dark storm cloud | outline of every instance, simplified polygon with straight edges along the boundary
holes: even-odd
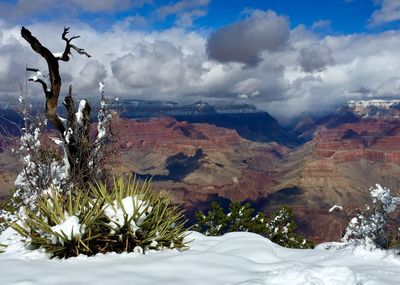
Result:
[[[332,56],[330,48],[326,46],[318,44],[313,44],[309,46],[300,50],[298,60],[300,65],[304,71],[309,72],[320,71],[324,70],[327,65],[334,65],[335,61]]]
[[[11,92],[19,90],[19,83],[23,83],[25,79],[24,77],[26,65],[33,62],[37,63],[37,60],[30,54],[30,50],[24,47],[17,43],[10,44],[0,45],[0,90],[3,92]]]
[[[256,65],[261,59],[261,53],[264,51],[278,51],[285,47],[288,43],[290,34],[289,31],[289,24],[287,18],[279,15],[272,11],[254,11],[249,18],[243,20],[222,28],[211,35],[207,42],[207,51],[209,58],[216,60],[223,63],[230,62],[238,62],[250,65]]]
[[[96,90],[99,83],[99,82],[104,80],[107,75],[106,67],[97,61],[93,60],[87,63],[83,69],[79,72],[79,76],[76,81],[76,84],[74,84],[78,90],[83,91],[85,91]]]

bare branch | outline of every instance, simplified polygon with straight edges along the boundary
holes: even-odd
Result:
[[[75,50],[75,51],[81,55],[84,55],[88,57],[89,58],[92,56],[88,54],[84,49],[76,47],[75,45],[71,44],[70,43],[70,47]]]
[[[47,84],[41,79],[36,78],[38,79],[29,78],[31,79],[28,79],[28,81],[31,81],[40,83],[42,86],[43,90],[46,95],[46,97],[48,96],[47,93],[49,93],[49,89],[47,88]]]
[[[46,61],[48,66],[50,78],[51,89],[48,92],[47,85],[45,90],[46,102],[45,110],[46,116],[52,124],[56,127],[59,132],[63,135],[65,129],[60,119],[58,118],[57,111],[58,100],[61,88],[61,79],[59,71],[59,66],[57,58],[50,52],[50,50],[43,46],[37,38],[33,36],[29,30],[22,26],[21,35],[31,46],[33,50],[43,57]]]
[[[40,69],[32,68],[28,68],[27,66],[26,71],[38,72],[39,70]]]
[[[57,106],[62,84],[59,69],[58,60],[69,61],[69,56],[71,53],[71,48],[73,49],[82,55],[90,56],[86,51],[71,44],[72,40],[79,38],[79,36],[74,36],[69,39],[66,37],[69,32],[69,28],[64,28],[62,35],[62,39],[66,42],[66,46],[64,52],[61,57],[56,57],[50,50],[43,46],[37,38],[33,36],[29,30],[22,26],[21,32],[21,36],[31,45],[32,49],[43,57],[46,61],[49,69],[50,81],[50,89],[44,81],[36,79],[31,81],[39,82],[42,86],[46,97],[46,111],[45,109],[46,116],[56,129],[64,136],[65,127],[61,120],[57,114]],[[33,71],[37,72],[38,70],[32,68],[26,69],[29,71]]]
[[[84,49],[76,47],[75,45],[71,44],[72,40],[79,38],[81,37],[79,35],[70,37],[68,40],[67,35],[69,32],[69,27],[65,27],[62,36],[62,38],[66,43],[65,49],[62,55],[63,56],[56,58],[59,60],[66,61],[64,62],[69,61],[70,58],[69,55],[72,55],[71,50],[71,48],[75,50],[77,52],[82,55],[85,55],[90,58],[91,57]]]

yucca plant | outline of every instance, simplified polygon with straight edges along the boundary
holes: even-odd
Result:
[[[171,199],[169,195],[165,194],[160,194],[150,191],[150,182],[146,180],[142,183],[135,178],[129,178],[126,183],[121,177],[115,180],[111,191],[107,189],[107,185],[100,183],[90,188],[95,196],[105,200],[104,211],[104,224],[109,230],[108,235],[103,236],[104,244],[110,251],[120,252],[127,251],[134,251],[143,252],[149,249],[153,249],[158,250],[166,247],[171,248],[183,249],[187,247],[184,238],[187,234],[184,226],[185,222],[183,212],[171,204]]]
[[[0,253],[4,253],[4,250],[1,250],[7,247],[6,245],[0,243]]]
[[[92,249],[97,247],[96,240],[102,233],[99,221],[103,214],[104,199],[100,198],[94,199],[90,197],[88,192],[81,189],[75,189],[72,194],[71,192],[65,196],[55,190],[50,190],[48,194],[38,199],[37,206],[38,213],[34,212],[27,208],[24,209],[24,215],[19,217],[19,222],[11,224],[11,227],[27,240],[30,246],[34,248],[43,248],[53,256],[62,257],[67,258],[81,254],[92,255],[98,252]]]
[[[93,185],[85,189],[78,188],[65,195],[53,189],[38,199],[35,212],[27,208],[18,216],[18,221],[9,225],[14,229],[25,239],[27,244],[33,248],[43,248],[54,257],[67,258],[81,254],[92,255],[99,253],[114,252],[144,252],[150,249],[159,250],[163,248],[169,248],[186,249],[187,243],[184,239],[187,234],[184,224],[186,222],[182,211],[172,205],[170,196],[166,194],[160,194],[150,191],[150,181],[139,182],[136,178],[130,179],[125,183],[123,179],[114,179],[113,187],[109,188],[104,184]]]

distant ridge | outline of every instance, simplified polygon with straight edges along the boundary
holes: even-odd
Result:
[[[253,141],[260,142],[275,142],[290,147],[298,147],[303,141],[298,139],[298,137],[281,127],[278,121],[267,112],[262,110],[258,110],[255,106],[248,104],[243,104],[229,103],[225,104],[221,103],[213,105],[203,101],[198,101],[192,104],[182,105],[174,102],[166,101],[125,100],[120,101],[122,111],[122,116],[128,118],[146,118],[166,116],[172,117],[179,121],[186,121],[192,123],[205,123],[236,130],[243,138]]]

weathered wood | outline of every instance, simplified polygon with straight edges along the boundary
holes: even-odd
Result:
[[[42,45],[38,39],[32,35],[30,31],[23,26],[21,30],[21,35],[30,45],[33,50],[44,58],[48,66],[50,81],[50,87],[41,79],[36,78],[31,80],[37,82],[42,85],[46,101],[45,112],[46,117],[59,132],[64,142],[64,150],[69,162],[70,174],[75,183],[84,183],[88,181],[90,177],[90,169],[89,164],[91,149],[91,145],[89,136],[90,126],[90,116],[91,108],[86,100],[85,105],[81,108],[79,122],[76,116],[74,101],[72,97],[72,88],[70,85],[68,95],[66,96],[63,104],[67,111],[67,117],[66,122],[63,122],[57,113],[57,109],[62,83],[59,70],[59,61],[69,62],[71,52],[71,48],[81,55],[90,56],[85,50],[77,47],[70,42],[73,40],[79,38],[79,36],[74,36],[68,39],[69,28],[64,28],[61,38],[65,41],[66,45],[64,51],[61,55],[53,54],[49,49]],[[39,70],[29,67],[29,71],[39,72]]]
[[[60,75],[58,61],[60,60],[66,62],[70,60],[71,48],[78,52],[80,54],[90,57],[90,55],[82,49],[77,47],[70,42],[73,40],[79,38],[79,36],[74,36],[69,39],[66,37],[69,31],[69,28],[65,28],[61,38],[66,42],[65,49],[61,57],[56,57],[50,50],[43,46],[37,38],[33,36],[29,30],[22,26],[21,35],[31,46],[31,48],[45,59],[48,66],[50,78],[50,88],[41,80],[35,80],[42,85],[46,97],[45,114],[47,118],[60,133],[64,137],[65,127],[61,120],[57,114],[57,109],[62,83]]]
[[[50,51],[50,50],[43,46],[37,38],[33,36],[29,30],[22,26],[21,32],[21,36],[31,45],[31,48],[45,59],[48,66],[50,78],[50,82],[51,86],[48,90],[47,85],[44,91],[46,97],[45,114],[47,118],[53,125],[63,136],[65,129],[64,125],[60,119],[57,114],[57,110],[58,100],[61,88],[61,79],[59,71],[59,66],[58,61],[54,55]]]

